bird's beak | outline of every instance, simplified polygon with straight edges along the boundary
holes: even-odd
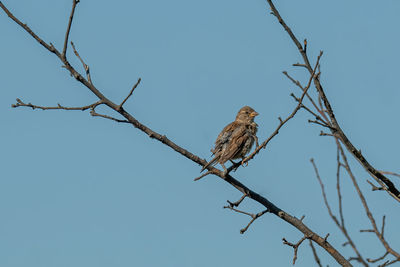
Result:
[[[259,115],[260,114],[255,111],[254,111],[250,113],[250,117],[255,117]]]

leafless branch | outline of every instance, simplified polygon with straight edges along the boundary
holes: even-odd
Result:
[[[264,148],[265,149],[270,140],[278,134],[283,125],[285,125],[289,120],[293,118],[302,105],[302,102],[309,88],[314,77],[315,71],[317,67],[319,64],[320,58],[322,57],[323,53],[321,50],[320,53],[318,57],[315,65],[314,70],[311,74],[310,78],[307,85],[304,89],[303,93],[300,98],[300,100],[298,104],[292,112],[285,120],[281,121],[277,128],[275,130],[270,136],[270,137],[265,140],[261,145],[256,148],[254,152],[253,152],[242,161],[242,163],[245,163],[254,158],[255,155],[259,153],[260,150]]]
[[[11,104],[12,108],[23,107],[29,107],[33,109],[50,110],[78,110],[85,111],[85,110],[97,107],[99,105],[103,104],[101,100],[89,105],[80,107],[66,107],[59,104],[56,105],[58,106],[40,106],[34,105],[30,103],[25,103],[21,100],[18,98],[16,99],[17,103],[15,104]]]
[[[323,267],[323,266],[320,259],[314,246],[312,241],[310,240],[309,239],[309,244],[313,253],[314,258],[319,267]]]
[[[74,43],[71,40],[71,45],[73,49],[74,53],[76,56],[81,62],[85,71],[85,73],[87,77],[88,82],[91,84],[93,84],[91,79],[90,70],[89,66],[86,64],[80,56],[75,47]]]
[[[235,205],[231,203],[228,200],[229,206],[225,206],[222,208],[226,208],[229,209],[238,213],[241,213],[249,216],[252,218],[250,222],[248,223],[246,227],[242,228],[240,231],[241,234],[244,234],[248,229],[253,222],[257,219],[269,211],[267,209],[256,214],[249,213],[238,209],[234,208]],[[245,197],[245,195],[244,194],[240,201],[241,202]]]
[[[371,186],[372,191],[383,191],[385,190],[384,187],[378,187],[374,185],[371,181],[367,180],[366,180]]]
[[[123,120],[119,119],[106,115],[97,113],[93,107],[90,112],[90,114],[94,117],[100,117],[115,121],[121,123],[131,123],[127,120]]]
[[[80,1],[81,0],[71,0],[73,1],[71,13],[70,15],[68,24],[65,36],[64,43],[63,51],[61,57],[62,55],[62,58],[66,59],[66,55],[68,43],[68,40],[71,27],[74,14],[76,6]]]
[[[319,119],[327,125],[330,125],[329,120],[325,114],[315,103],[313,99],[309,94],[307,91],[306,95],[308,99],[309,100],[316,110],[324,119],[316,115],[308,109],[306,109],[316,117],[316,118],[319,117]],[[304,92],[305,89],[303,87],[298,80],[296,80],[289,75],[285,70],[283,73],[283,74],[298,87]],[[300,103],[300,99],[297,98],[293,95],[296,101]]]
[[[386,251],[384,255],[380,257],[375,259],[371,259],[367,258],[367,261],[371,263],[375,263],[384,259],[389,253]]]
[[[400,178],[400,174],[393,172],[388,171],[384,171],[380,170],[379,172],[383,174],[386,174],[398,177]]]
[[[302,67],[306,68],[308,67],[304,64],[299,63],[295,63],[291,65],[293,66]]]
[[[337,167],[336,174],[337,182],[336,189],[337,189],[338,201],[339,213],[341,224],[340,222],[341,227],[345,228],[345,225],[343,211],[343,207],[341,191],[340,182],[340,170],[342,165],[340,161],[340,156],[339,149],[337,149],[337,158],[336,156],[337,163]]]
[[[133,93],[133,92],[137,87],[141,81],[141,78],[139,78],[135,85],[133,87],[128,95],[121,103],[118,107],[118,110],[120,110],[124,104],[129,98]]]
[[[208,172],[204,173],[198,177],[193,180],[196,181],[197,181],[210,174],[213,174],[213,171],[206,171]]]
[[[326,124],[320,122],[316,120],[308,120],[309,123],[312,123],[317,124],[324,127],[331,129],[332,127]]]
[[[321,189],[325,205],[331,218],[346,238],[348,243],[350,245],[357,256],[358,257],[353,257],[355,258],[362,264],[367,267],[368,265],[363,258],[349,234],[344,224],[344,220],[342,211],[341,204],[339,204],[339,210],[340,212],[341,224],[335,215],[333,213],[326,196],[325,188],[316,165],[314,159],[312,159],[310,160],[312,164],[318,181],[321,187]],[[338,187],[339,203],[341,203],[340,187],[341,186],[337,185]],[[338,171],[339,173],[340,160],[338,157]]]
[[[6,14],[26,31],[37,41],[49,51],[54,54],[60,59],[64,66],[76,80],[89,89],[102,103],[123,116],[127,120],[122,122],[128,122],[141,131],[147,134],[150,138],[155,139],[171,148],[178,153],[198,164],[204,166],[207,162],[199,157],[173,142],[164,135],[158,133],[152,130],[140,122],[129,113],[123,109],[118,110],[118,105],[105,96],[95,87],[91,81],[90,76],[86,80],[52,44],[49,45],[36,35],[30,28],[15,17],[0,1],[0,7],[4,10]],[[295,227],[306,236],[307,236],[328,252],[341,266],[352,266],[337,250],[320,236],[307,227],[302,221],[287,213],[275,205],[264,197],[253,191],[230,175],[224,175],[223,172],[215,168],[209,168],[219,177],[231,185],[244,194],[247,194],[249,198],[261,204],[270,212]],[[95,115],[114,120],[115,119],[108,116],[95,113]],[[311,70],[312,77],[316,71]],[[277,131],[283,126],[281,124]],[[87,74],[89,70],[85,68]],[[292,116],[297,112],[297,109]],[[303,93],[303,98],[305,93]]]
[[[324,105],[333,127],[336,130],[331,130],[333,134],[338,136],[343,143],[347,149],[371,175],[379,184],[383,183],[387,188],[387,192],[395,199],[400,202],[400,192],[390,180],[380,172],[373,167],[358,150],[354,146],[343,131],[337,121],[330,103],[319,80],[319,75],[315,76],[315,69],[312,68],[305,50],[292,31],[283,19],[273,3],[272,0],[266,0],[272,11],[273,15],[277,18],[279,22],[290,37],[297,48],[303,59],[306,68],[313,78],[314,84]]]
[[[354,186],[363,206],[367,216],[372,226],[371,230],[362,231],[365,232],[371,232],[375,233],[375,234],[387,251],[397,259],[400,260],[400,255],[398,252],[391,248],[391,247],[385,239],[382,232],[380,232],[378,228],[375,220],[371,211],[370,210],[366,200],[361,190],[351,169],[346,156],[342,147],[338,139],[336,139],[336,143],[341,155],[341,157],[343,161],[343,165],[347,172]],[[384,229],[384,220],[383,218],[382,229]]]
[[[327,125],[327,124],[324,119],[323,119],[309,108],[302,103],[301,108],[305,109],[308,112],[314,116],[316,120],[318,120]],[[300,99],[298,98],[292,93],[293,94],[289,95],[293,97],[295,101],[299,103],[300,101]]]
[[[248,229],[253,222],[257,219],[263,215],[268,212],[268,209],[267,209],[252,216],[252,220],[248,223],[246,227],[241,229],[240,232],[240,234],[244,234]]]
[[[228,199],[227,202],[229,203],[230,207],[238,207],[241,203],[247,196],[247,194],[243,194],[241,198],[237,201],[235,202],[230,202]]]
[[[297,255],[299,246],[301,245],[303,241],[309,238],[310,237],[305,236],[299,240],[296,244],[288,242],[285,238],[281,239],[283,240],[283,244],[293,247],[294,251],[293,264],[294,265],[297,259]]]
[[[391,261],[388,260],[384,263],[382,265],[378,265],[378,267],[383,267],[388,266],[400,261],[400,259],[396,259]]]

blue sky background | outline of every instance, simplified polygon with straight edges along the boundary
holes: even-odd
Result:
[[[25,108],[11,109],[16,98],[39,105],[81,106],[95,102],[97,98],[69,75],[55,56],[50,54],[2,12],[0,18],[1,95],[0,100],[1,145],[0,204],[0,267],[127,266],[291,266],[293,249],[282,244],[282,237],[294,242],[303,237],[296,229],[272,215],[266,215],[256,221],[243,236],[238,231],[250,221],[248,217],[222,209],[227,200],[237,200],[241,194],[218,178],[210,176],[198,182],[192,180],[199,175],[200,167],[131,126],[93,117],[86,111],[41,111]],[[308,78],[304,70],[290,66],[301,60],[296,49],[263,1],[216,0],[163,0],[136,1],[81,1],[77,7],[70,37],[83,58],[90,66],[94,84],[110,99],[120,103],[140,76],[143,81],[124,107],[138,120],[199,156],[209,159],[211,147],[220,130],[233,119],[240,106],[249,105],[258,111],[259,137],[262,141],[270,135],[278,124],[277,116],[286,117],[295,106],[289,93],[300,93],[281,73],[284,69],[304,83]],[[399,143],[399,65],[399,1],[321,1],[283,1],[275,4],[301,41],[308,38],[308,53],[313,61],[322,49],[322,81],[341,125],[352,141],[377,169],[400,172]],[[345,241],[329,218],[309,158],[315,158],[328,191],[328,197],[336,211],[336,149],[332,139],[318,136],[321,128],[307,123],[308,115],[302,110],[246,168],[240,168],[233,176],[297,218],[306,215],[305,224],[321,235],[330,234],[329,241],[347,257],[354,255],[350,248],[340,246]],[[20,0],[2,2],[17,16],[45,40],[61,50],[72,0]],[[372,234],[357,232],[371,227],[347,176],[343,176],[343,190],[347,226],[363,255],[372,258],[381,256],[385,251]],[[394,248],[400,249],[398,225],[400,219],[399,204],[382,192],[372,192],[365,180],[369,177],[352,158],[352,166],[379,224],[384,213],[387,217],[386,237]],[[315,266],[308,243],[300,247],[296,266]],[[256,213],[262,209],[259,204],[247,199],[241,208]],[[330,256],[317,248],[324,265],[337,266]],[[75,68],[84,71],[69,48],[68,55]],[[391,178],[399,186],[399,178]]]

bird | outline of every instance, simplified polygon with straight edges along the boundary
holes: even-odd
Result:
[[[248,152],[249,153],[255,141],[258,147],[258,139],[256,135],[258,130],[258,125],[254,122],[254,118],[259,115],[254,109],[249,106],[243,106],[236,115],[236,119],[225,127],[218,136],[215,142],[215,147],[211,151],[215,157],[207,163],[201,170],[202,173],[207,167],[216,165],[218,162],[223,167],[224,171],[223,175],[225,176],[228,172],[228,171],[224,164],[229,160],[234,163],[232,160],[241,158],[243,160]]]

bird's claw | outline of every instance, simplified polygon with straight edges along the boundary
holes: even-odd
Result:
[[[244,158],[241,162],[241,164],[243,167],[247,167],[248,165],[248,161],[244,161],[246,160]]]

